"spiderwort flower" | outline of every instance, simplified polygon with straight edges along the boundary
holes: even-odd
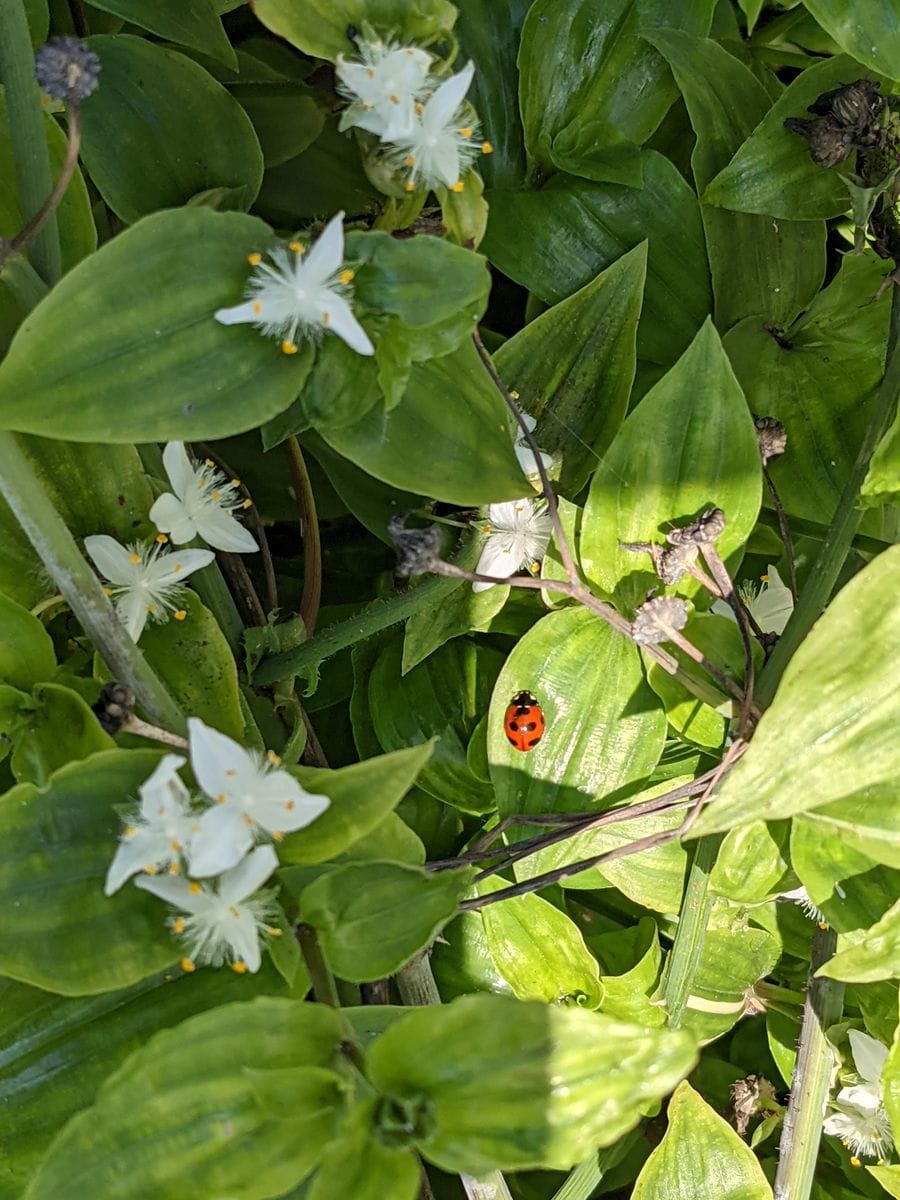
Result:
[[[776,568],[770,564],[759,588],[752,583],[740,585],[740,593],[745,605],[763,632],[781,634],[793,610],[793,598],[789,588],[783,583]],[[716,600],[711,607],[711,611],[735,621],[734,615],[729,605],[723,600]]]
[[[893,1144],[892,1131],[885,1107],[881,1076],[889,1051],[880,1041],[852,1028],[848,1034],[854,1063],[860,1082],[840,1090],[833,1105],[835,1111],[824,1119],[823,1127],[826,1134],[839,1137],[854,1157],[858,1155],[881,1158],[890,1152]]]
[[[163,868],[176,875],[180,869],[181,858],[190,842],[196,821],[188,809],[189,794],[177,772],[186,760],[178,755],[166,754],[139,790],[140,812],[123,830],[120,844],[107,873],[104,891],[107,897],[118,890],[128,878],[141,871],[153,874]]]
[[[525,475],[531,480],[538,478],[540,474],[537,463],[537,457],[529,445],[524,433],[519,427],[514,448],[519,465]],[[540,451],[539,455],[541,463],[547,472],[553,464],[553,457]],[[533,433],[537,423],[531,415],[523,412],[522,417],[529,431]]]
[[[261,833],[268,833],[278,841],[283,834],[308,826],[331,804],[327,796],[308,793],[287,771],[278,768],[278,757],[271,753],[268,761],[251,753],[227,736],[207,726],[196,717],[188,720],[191,766],[198,783],[206,795],[217,803],[199,816],[197,830],[191,842],[189,861],[189,875],[203,877],[227,870],[240,861]]]
[[[184,550],[176,552],[165,552],[160,544],[131,544],[124,546],[108,535],[91,535],[84,540],[86,551],[103,577],[109,581],[108,593],[113,597],[118,616],[135,642],[139,639],[149,616],[157,622],[164,622],[175,608],[175,599],[188,575],[212,563],[214,556],[210,550]]]
[[[174,493],[165,493],[159,496],[150,510],[150,518],[161,532],[168,534],[174,543],[183,544],[198,536],[217,549],[233,552],[251,552],[259,549],[253,535],[232,517],[236,509],[249,506],[249,502],[240,502],[235,481],[227,481],[210,459],[194,468],[181,442],[169,442],[163,453],[163,462]]]
[[[316,342],[327,330],[335,333],[352,349],[362,355],[374,355],[374,347],[354,315],[349,302],[354,271],[342,268],[344,250],[343,215],[340,211],[327,225],[309,250],[297,240],[269,251],[272,266],[258,253],[250,254],[249,260],[254,269],[247,284],[245,303],[215,311],[215,319],[225,325],[249,323],[261,330],[264,335],[280,338],[283,353],[294,354],[299,349],[297,337]]]
[[[378,41],[371,42],[359,41],[358,46],[362,62],[354,64],[339,54],[335,69],[341,92],[353,102],[341,117],[340,129],[355,126],[373,133],[386,142],[407,137],[413,132],[416,120],[416,103],[424,93],[432,60],[431,54],[419,48]]]
[[[505,577],[512,575],[523,566],[534,572],[546,549],[552,529],[552,525],[543,501],[527,498],[490,505],[482,532],[487,535],[476,569],[477,573]],[[471,584],[473,591],[480,592],[495,585],[477,580]]]
[[[216,886],[208,886],[182,878],[169,876],[141,876],[135,881],[136,886],[161,898],[186,915],[175,916],[170,923],[173,931],[185,940],[188,957],[181,963],[185,970],[192,970],[197,963],[220,966],[228,960],[236,971],[257,972],[261,962],[260,941],[265,933],[274,934],[267,922],[272,910],[271,897],[257,891],[278,866],[278,858],[272,846],[264,845],[256,848],[236,866],[222,874]]]
[[[814,920],[824,928],[828,925],[824,914],[821,909],[817,907],[811,899],[805,887],[801,886],[795,889],[780,894],[780,899],[789,900],[797,904],[809,919]]]

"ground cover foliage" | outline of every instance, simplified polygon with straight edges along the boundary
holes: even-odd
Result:
[[[899,1196],[900,730],[898,233],[900,10],[877,0],[254,0],[0,0],[0,1198],[479,1200],[807,1200]]]

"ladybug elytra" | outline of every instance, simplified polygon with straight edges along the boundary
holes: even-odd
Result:
[[[507,738],[514,748],[523,752],[530,751],[539,743],[544,733],[546,723],[542,709],[535,697],[529,691],[521,691],[512,698],[505,715],[504,730]]]

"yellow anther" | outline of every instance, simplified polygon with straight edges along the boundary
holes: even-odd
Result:
[[[248,969],[246,963],[241,960],[237,960],[231,964],[231,968],[235,973],[240,974],[247,973]]]
[[[252,252],[247,255],[247,262],[252,266],[257,266],[262,260],[262,254],[259,252]]]
[[[299,348],[297,344],[288,340],[284,340],[281,344],[281,351],[287,355],[292,355],[297,353]]]
[[[226,799],[225,793],[219,793],[215,798],[217,803],[224,803]]]
[[[253,301],[252,310],[255,316],[261,315],[262,311],[262,305],[260,300]]]
[[[817,923],[820,930],[827,930],[828,926],[827,922],[819,921]]]
[[[176,876],[180,874],[180,865],[177,861],[169,864],[168,873],[173,876]]]
[[[321,317],[322,325],[327,328],[330,323],[330,314],[326,311],[322,311]]]
[[[398,106],[400,102],[397,96],[393,94],[389,96],[389,100]]]
[[[288,243],[288,248],[293,252],[302,255],[305,251],[305,247],[303,243],[296,241],[292,241]]]
[[[370,67],[367,71],[367,75],[369,79],[375,79],[375,70]]]
[[[129,839],[133,837],[137,831],[135,826],[130,825],[125,828],[124,832],[124,836]]]
[[[236,919],[238,919],[240,915],[239,911],[235,905],[229,905],[229,913]]]
[[[540,564],[536,561],[531,564],[529,569],[531,574],[534,576],[538,575],[540,571]]]
[[[169,539],[167,535],[163,533],[159,533],[155,536],[155,540],[157,543],[162,545],[167,543]]]
[[[232,768],[230,769],[226,769],[224,773],[225,773],[226,777],[231,778],[235,777],[237,775],[237,771]]]
[[[243,822],[249,827],[253,827],[254,823],[253,819],[247,814],[243,814]]]
[[[209,468],[215,468],[215,462],[211,459],[207,458],[205,461],[205,466]]]
[[[343,284],[348,284],[355,278],[355,272],[349,268],[342,271],[339,277],[340,282]]]
[[[415,184],[411,181],[407,181],[404,186],[406,193],[412,193],[415,189]]]
[[[189,891],[193,894],[201,894],[203,889],[201,885],[195,881],[192,881],[189,885]]]
[[[211,493],[211,498],[217,502],[221,500],[222,496],[221,491],[216,490]]]
[[[422,115],[424,112],[424,104],[417,101],[415,104],[415,110],[418,115]]]
[[[150,614],[155,614],[157,608],[152,604],[148,604],[146,607],[146,611]]]
[[[180,965],[183,971],[187,973],[191,973],[195,971],[196,967],[193,961],[189,957],[181,958]]]
[[[409,167],[413,167],[416,163],[416,159],[414,155],[410,154],[405,160],[405,165]]]
[[[104,585],[102,589],[105,595],[110,596],[114,593],[111,588]]]
[[[515,390],[510,390],[509,395],[514,399],[518,400],[520,397],[520,393]]]
[[[180,852],[182,848],[181,843],[177,840],[172,840],[170,843],[170,849],[174,852]]]
[[[285,802],[284,807],[287,812],[291,812],[295,807],[295,802],[292,800]]]
[[[488,141],[484,141],[481,146],[481,151],[483,155],[488,155],[493,153],[493,147],[492,143]]]
[[[179,562],[177,562],[173,565],[172,569],[174,573],[179,573],[183,570],[183,565]]]
[[[241,481],[237,478],[233,478],[230,482],[230,486],[236,488],[240,486]]]
[[[481,532],[486,535],[492,533],[492,528],[489,524],[481,526]]]
[[[284,834],[278,831],[274,831],[272,834],[273,840],[276,842],[280,842],[283,840]]]
[[[180,609],[173,612],[173,618],[177,621],[184,621],[188,616],[187,610]]]
[[[177,935],[183,934],[186,924],[185,919],[180,916],[173,919],[172,926],[173,932]]]
[[[279,937],[283,935],[283,931],[279,928],[271,927],[265,927],[265,932],[271,937]]]
[[[273,766],[281,766],[282,760],[278,754],[271,750],[268,750],[266,756],[268,763]]]
[[[459,194],[464,191],[464,185],[463,181],[459,180],[453,185],[451,190],[455,193]]]
[[[141,561],[141,556],[136,553],[132,553],[129,557],[130,562],[135,565],[139,564]]]
[[[463,127],[458,130],[459,136],[466,138],[470,138],[473,134],[474,131],[472,127]]]
[[[246,510],[253,506],[253,502],[249,497],[242,502],[241,507]]]
[[[860,1159],[854,1155],[849,1159],[851,1166],[855,1167],[859,1167],[861,1164]]]
[[[158,867],[154,864],[150,864],[144,868],[145,873],[151,876],[155,876],[158,872]]]

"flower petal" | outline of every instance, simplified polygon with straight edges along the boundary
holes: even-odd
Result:
[[[271,845],[262,845],[255,848],[234,867],[223,874],[218,887],[218,894],[225,903],[237,905],[254,893],[267,881],[279,865],[277,854]]]
[[[148,619],[149,613],[146,595],[139,589],[126,591],[115,599],[116,613],[134,642],[138,642]]]
[[[848,1035],[850,1042],[854,1063],[859,1074],[867,1082],[876,1083],[880,1086],[882,1073],[888,1056],[888,1048],[878,1040],[860,1031],[850,1028]]]
[[[192,892],[190,883],[184,877],[168,875],[141,875],[135,881],[135,886],[142,890],[152,893],[175,907],[188,912],[193,912],[197,901],[200,897],[198,893]]]
[[[328,292],[326,301],[322,301],[322,307],[327,309],[329,319],[328,329],[339,336],[349,347],[359,354],[368,356],[374,354],[374,347],[364,330],[355,317],[347,301],[336,292]]]
[[[191,766],[198,783],[207,796],[214,800],[225,798],[240,801],[255,790],[262,773],[254,760],[239,743],[207,725],[198,718],[189,718],[188,724]]]
[[[302,277],[304,286],[311,289],[324,283],[338,271],[342,264],[344,251],[343,210],[332,218],[325,227],[302,262]]]
[[[327,796],[308,793],[287,771],[273,771],[266,775],[256,787],[252,812],[260,826],[272,833],[286,833],[295,831],[310,824],[330,806],[330,800]]]
[[[881,1104],[881,1089],[879,1084],[874,1082],[854,1085],[841,1089],[837,1097],[837,1101],[848,1108],[854,1109],[860,1116],[870,1119],[876,1114]]]
[[[253,535],[234,517],[227,511],[213,501],[204,506],[195,518],[196,528],[201,538],[216,549],[234,553],[247,553],[258,551],[259,547]]]
[[[189,792],[177,772],[187,761],[183,756],[172,754],[165,754],[149,777],[139,788],[142,816],[146,819],[156,818],[160,806],[182,809],[189,796]]]
[[[462,71],[452,76],[440,85],[425,106],[422,123],[430,129],[447,124],[459,108],[471,84],[474,73],[474,62],[470,61]]]
[[[194,482],[195,470],[187,454],[183,442],[173,441],[166,444],[163,453],[163,464],[173,490],[179,499],[183,500]]]
[[[123,839],[118,848],[107,873],[104,888],[104,894],[109,897],[120,888],[128,878],[154,864],[157,857],[155,839],[148,836],[145,830],[137,830],[132,837]]]
[[[228,871],[239,863],[253,843],[253,830],[240,808],[233,804],[227,803],[211,807],[200,816],[190,844],[188,872],[191,876],[202,878]]]
[[[514,538],[507,534],[491,534],[486,540],[476,568],[476,573],[496,576],[502,578],[515,574],[521,564],[521,558],[517,555]],[[482,581],[476,581],[472,583],[472,591],[479,592],[496,585]]]
[[[196,535],[197,529],[184,504],[173,493],[163,493],[156,500],[150,510],[149,517],[159,531],[169,534],[171,541],[179,545],[191,541]]]
[[[128,585],[134,580],[136,564],[132,564],[130,551],[109,535],[91,535],[84,539],[85,550],[103,577],[115,584]]]
[[[153,561],[148,563],[144,573],[148,582],[153,587],[182,583],[186,577],[195,571],[207,566],[214,561],[215,555],[210,550],[188,549],[186,550],[175,550],[160,555]]]
[[[249,300],[235,306],[218,309],[214,314],[214,319],[220,323],[227,326],[245,323],[255,323],[259,321],[258,302],[254,300]]]
[[[222,933],[226,937],[232,951],[235,961],[243,962],[250,973],[255,973],[261,965],[261,953],[257,921],[252,913],[245,909],[239,909],[236,916],[231,914],[232,918],[227,925],[222,927]]]

